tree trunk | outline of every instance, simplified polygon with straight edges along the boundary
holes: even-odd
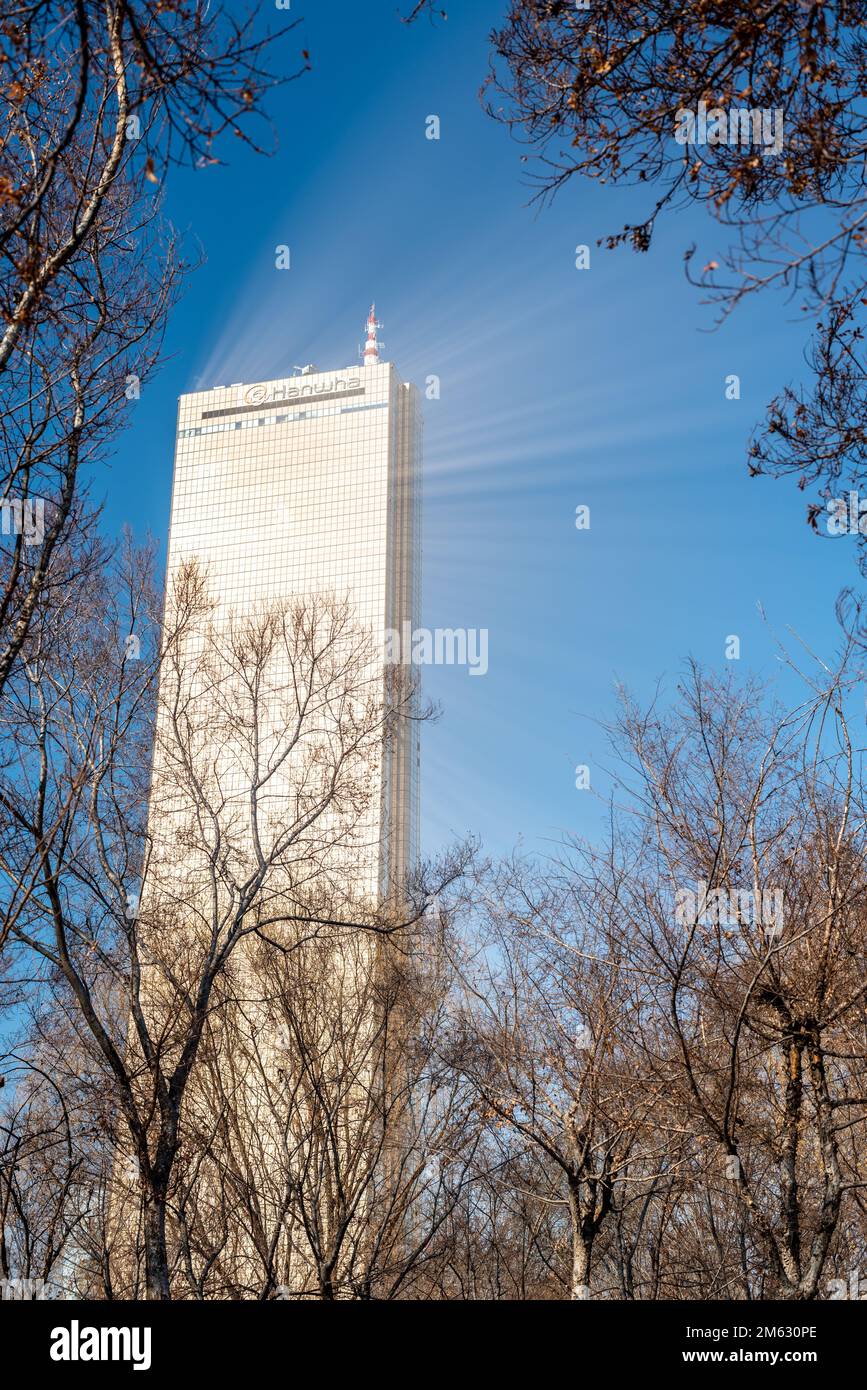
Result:
[[[573,1234],[573,1248],[572,1271],[570,1294],[571,1300],[587,1300],[591,1298],[589,1282],[590,1252],[581,1236]]]
[[[570,1181],[569,1203],[572,1229],[572,1269],[570,1285],[570,1300],[587,1300],[591,1298],[589,1278],[592,1243],[585,1238],[580,1207],[580,1200],[577,1182]]]
[[[164,1193],[148,1193],[145,1199],[144,1218],[145,1261],[145,1298],[150,1301],[167,1301],[171,1298],[169,1286],[166,1234],[166,1206]]]

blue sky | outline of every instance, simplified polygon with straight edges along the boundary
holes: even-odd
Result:
[[[370,300],[376,298],[386,352],[407,380],[441,377],[441,399],[426,403],[423,618],[426,627],[488,627],[490,670],[482,679],[457,668],[428,668],[425,691],[444,706],[441,720],[424,732],[422,774],[423,846],[432,853],[453,834],[477,831],[491,851],[544,847],[566,832],[594,833],[604,804],[609,760],[599,724],[613,715],[615,680],[650,698],[661,676],[671,691],[688,655],[722,669],[726,636],[741,637],[740,668],[780,677],[774,638],[789,626],[827,656],[837,646],[834,599],[856,576],[852,540],[820,541],[804,526],[805,498],[790,481],[748,480],[744,445],[773,393],[800,374],[806,331],[794,307],[775,297],[748,306],[714,334],[712,314],[684,279],[681,253],[695,239],[708,260],[725,247],[720,229],[698,213],[661,223],[649,255],[597,250],[594,241],[644,210],[632,193],[574,183],[544,212],[532,207],[522,147],[484,113],[477,95],[487,69],[489,33],[504,3],[458,5],[446,23],[403,25],[395,5],[314,5],[284,47],[287,68],[308,47],[314,70],[271,98],[280,151],[263,160],[232,144],[227,167],[170,173],[165,213],[206,255],[171,322],[168,365],[143,391],[116,457],[93,481],[111,534],[127,523],[166,542],[177,395],[189,389],[280,375],[309,360],[328,370],[354,362]],[[577,763],[589,764],[595,795],[574,789]],[[741,400],[726,401],[723,385],[729,372],[741,376]],[[590,270],[575,270],[575,246],[592,245]],[[290,245],[291,270],[274,269],[276,245]],[[575,530],[577,505],[591,506],[591,530]],[[441,118],[440,141],[424,138],[429,114]]]

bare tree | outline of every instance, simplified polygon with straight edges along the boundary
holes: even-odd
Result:
[[[862,675],[854,640],[838,666],[805,670],[806,699],[780,710],[758,686],[689,671],[673,707],[642,708],[626,697],[611,735],[622,762],[607,844],[568,843],[545,864],[516,860],[468,877],[473,847],[461,847],[381,900],[360,887],[380,831],[376,768],[405,719],[420,716],[413,690],[385,684],[369,637],[333,599],[232,617],[213,607],[206,578],[191,566],[176,574],[162,629],[150,555],[127,546],[115,559],[86,543],[54,554],[52,578],[6,686],[0,738],[0,850],[5,1028],[18,1034],[3,1060],[0,1173],[4,1237],[0,1277],[54,1279],[101,1297],[387,1299],[424,1298],[813,1298],[848,1295],[867,1244],[864,1204],[867,1034],[865,807],[851,709]]]
[[[440,1273],[439,1296],[473,1297],[480,1287],[502,1289],[503,1251],[537,1296],[660,1299],[806,1299],[849,1296],[865,1248],[863,1148],[867,1103],[863,1085],[867,988],[862,945],[865,904],[864,811],[859,749],[851,742],[851,702],[861,676],[853,643],[837,667],[802,672],[807,698],[792,710],[779,709],[756,684],[716,680],[692,667],[674,707],[643,709],[624,696],[622,719],[610,731],[621,769],[608,844],[572,842],[549,864],[509,863],[489,880],[461,962],[466,997],[451,1036],[451,1062],[475,1089],[483,1138],[454,1230],[451,1263]],[[503,1146],[503,1164],[479,1161]]]
[[[60,979],[89,1047],[99,1056],[121,1123],[118,1140],[137,1165],[147,1297],[170,1296],[167,1210],[182,1136],[181,1117],[205,1030],[225,997],[217,988],[242,941],[279,941],[285,929],[313,937],[323,928],[345,927],[385,936],[421,917],[425,900],[377,906],[353,893],[345,869],[366,849],[375,788],[370,765],[401,720],[418,714],[413,691],[385,703],[371,638],[353,624],[345,604],[330,602],[270,610],[247,620],[212,623],[205,581],[191,568],[177,576],[167,609],[170,616],[158,644],[157,606],[146,558],[128,553],[116,577],[104,568],[101,588],[90,575],[65,589],[61,613],[40,612],[26,644],[26,675],[8,687],[5,738],[14,772],[2,784],[6,829],[4,917],[10,943],[42,960],[46,984]],[[150,746],[156,728],[155,777],[149,782]]]
[[[501,868],[488,888],[482,934],[465,970],[466,1006],[455,1047],[454,1063],[470,1080],[488,1117],[508,1126],[558,1174],[553,1197],[568,1211],[570,1235],[569,1293],[573,1299],[590,1298],[594,1246],[618,1192],[640,1161],[653,1162],[653,1150],[646,1142],[644,1119],[655,1099],[653,1088],[636,1066],[637,1053],[628,1040],[631,1021],[641,1004],[638,977],[623,967],[621,946],[610,934],[604,908],[574,892],[574,885],[515,862]]]
[[[67,1254],[87,1206],[85,1157],[75,1128],[80,1120],[80,1112],[71,1113],[57,1081],[30,1058],[24,1063],[14,1054],[0,1060],[5,1083],[5,1102],[0,1110],[0,1280],[21,1282],[31,1298],[41,1296],[46,1288],[61,1288],[63,1280],[61,1262]]]
[[[471,1107],[465,1087],[437,1053],[448,999],[449,974],[427,918],[388,937],[324,929],[313,939],[287,931],[279,944],[262,942],[252,954],[252,966],[230,1011],[226,1035],[205,1053],[206,1093],[195,1114],[196,1136],[187,1147],[195,1157],[183,1197],[184,1263],[197,1297],[214,1297],[214,1289],[230,1289],[234,1297],[380,1300],[408,1297],[441,1257],[446,1222],[468,1176],[474,1146],[466,1128]],[[464,874],[467,850],[460,849],[426,871],[440,893]]]
[[[156,0],[76,0],[68,8],[41,0],[24,0],[5,9],[0,41],[6,123],[0,156],[0,378],[3,384],[0,420],[3,532],[0,602],[0,690],[8,678],[48,582],[55,552],[82,524],[77,502],[87,470],[109,453],[143,384],[158,363],[165,323],[185,271],[172,230],[162,224],[156,190],[171,163],[185,160],[201,168],[217,161],[222,137],[232,134],[261,149],[262,97],[279,79],[265,66],[272,38],[254,31],[255,9],[240,19],[224,8],[202,3],[166,5]]]
[[[691,205],[701,206],[726,229],[729,245],[696,274],[692,270],[693,247],[687,253],[688,272],[723,317],[749,296],[775,288],[817,320],[810,355],[812,377],[803,388],[785,387],[769,407],[768,420],[750,447],[750,473],[795,474],[801,488],[818,483],[820,500],[807,507],[811,525],[842,484],[865,486],[867,411],[863,333],[867,236],[867,124],[861,100],[863,4],[806,5],[794,0],[775,5],[733,0],[710,7],[702,0],[661,0],[639,5],[630,0],[600,0],[580,6],[543,0],[514,0],[493,38],[488,110],[533,150],[536,197],[547,198],[576,178],[637,188],[640,201],[630,221],[605,239],[609,248],[625,244],[647,252],[658,220]]]
[[[861,947],[865,906],[864,805],[846,706],[856,672],[844,665],[834,673],[823,667],[803,706],[788,713],[767,708],[757,687],[717,681],[692,669],[675,712],[642,711],[627,701],[617,736],[632,769],[627,832],[629,872],[611,881],[606,900],[617,903],[623,959],[647,981],[653,1001],[641,1031],[641,1051],[665,1105],[661,1113],[691,1138],[694,1172],[678,1210],[699,1231],[705,1269],[716,1271],[700,1295],[815,1299],[833,1264],[840,1223],[856,1216],[864,1169],[859,1157],[867,1110],[860,1080],[865,1062],[865,977]]]

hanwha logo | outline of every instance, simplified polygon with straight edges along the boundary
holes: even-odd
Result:
[[[245,391],[244,398],[247,403],[254,405],[263,403],[266,399],[268,394],[267,387],[263,384],[259,384],[248,387]]]

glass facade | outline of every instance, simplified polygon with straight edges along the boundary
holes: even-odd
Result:
[[[402,382],[391,363],[380,363],[325,373],[313,372],[263,383],[239,384],[181,396],[179,404],[168,556],[168,580],[194,556],[205,570],[216,605],[213,617],[217,623],[254,613],[271,603],[329,597],[348,600],[355,620],[372,634],[380,650],[384,631],[419,621],[421,413],[417,389]],[[380,782],[361,854],[355,844],[355,873],[371,895],[380,897],[396,889],[418,852],[418,723],[405,721],[399,737],[385,744],[376,774]],[[386,692],[389,672],[383,664],[380,675]],[[291,767],[283,791],[291,795]],[[278,779],[269,794],[280,796]]]

